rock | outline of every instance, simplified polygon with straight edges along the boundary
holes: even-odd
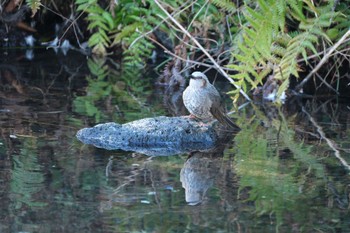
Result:
[[[153,156],[162,156],[186,153],[196,151],[208,150],[214,147],[217,140],[217,135],[215,131],[212,127],[201,126],[199,122],[185,117],[169,117],[161,116],[159,117],[142,119],[124,124],[110,123],[99,124],[91,128],[85,128],[78,131],[77,138],[85,144],[91,144],[99,148],[103,148],[109,150],[114,150],[119,149],[127,151],[133,151]]]

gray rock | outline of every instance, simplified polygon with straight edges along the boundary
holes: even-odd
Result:
[[[96,147],[111,150],[119,149],[127,151],[133,151],[148,155],[162,156],[186,153],[196,151],[208,150],[214,147],[217,140],[217,136],[215,130],[211,127],[202,126],[195,120],[183,117],[167,117],[161,116],[159,117],[142,119],[124,124],[110,123],[100,124],[90,128],[85,128],[78,131],[77,138],[85,144],[91,144]]]

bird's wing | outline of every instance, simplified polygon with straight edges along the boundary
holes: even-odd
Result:
[[[222,113],[223,115],[224,110],[221,103],[221,99],[220,95],[216,89],[214,88],[209,91],[208,92],[208,100],[209,98],[211,103],[210,110],[211,114],[216,118],[218,117],[221,118]]]
[[[216,89],[214,89],[215,91],[210,92],[210,98],[212,102],[211,109],[210,107],[210,112],[214,118],[215,118],[222,124],[228,126],[233,129],[239,129],[239,127],[225,114],[225,110],[221,102],[221,98],[219,93],[218,93]]]
[[[211,106],[220,106],[222,109],[221,97],[219,93],[215,88],[214,86],[210,86],[213,87],[209,89],[208,92],[208,98],[209,98],[211,102]]]

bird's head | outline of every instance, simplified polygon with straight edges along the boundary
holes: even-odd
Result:
[[[206,86],[209,82],[208,79],[204,73],[196,71],[191,74],[190,84],[189,85],[194,88],[202,88]]]

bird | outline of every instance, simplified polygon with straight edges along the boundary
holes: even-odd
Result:
[[[191,78],[189,84],[183,93],[183,102],[190,114],[190,117],[194,118],[198,118],[204,121],[212,120],[213,118],[218,120],[220,123],[233,129],[239,129],[239,127],[226,115],[223,107],[221,103],[221,97],[219,93],[215,87],[210,83],[207,77],[203,72],[196,71],[191,74]]]

